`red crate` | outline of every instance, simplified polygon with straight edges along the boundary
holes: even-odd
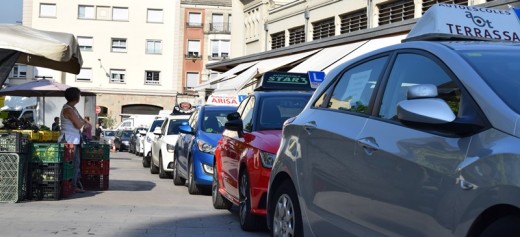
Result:
[[[87,174],[81,176],[81,181],[82,185],[85,190],[108,190],[109,184],[109,175],[93,175]]]
[[[64,161],[73,161],[74,159],[74,144],[65,144],[64,147],[63,153]]]
[[[63,180],[62,187],[62,198],[66,198],[70,196],[74,193],[73,183],[72,179],[68,179],[70,180]]]
[[[98,160],[88,159],[84,159],[82,160],[81,161],[81,174],[103,175],[109,175],[110,164],[110,160]]]

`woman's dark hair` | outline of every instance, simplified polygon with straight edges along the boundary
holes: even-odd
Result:
[[[67,102],[76,101],[74,100],[79,100],[81,91],[76,87],[70,87],[65,90],[65,94],[64,95]]]

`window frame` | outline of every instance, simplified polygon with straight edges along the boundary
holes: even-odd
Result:
[[[93,37],[91,36],[77,36],[77,39],[79,47],[81,51],[93,51]],[[81,42],[89,42],[87,41],[91,41],[91,44],[89,45],[82,45]]]
[[[27,65],[21,64],[14,64],[12,69],[11,70],[9,74],[9,78],[12,79],[26,79],[27,77]],[[20,70],[21,68],[25,68],[25,70]],[[21,75],[21,74],[25,74],[26,75]]]
[[[145,70],[145,79],[144,84],[147,85],[160,85],[161,73],[161,71],[157,70]],[[150,80],[148,73],[152,73],[151,78]],[[157,80],[154,80],[155,76],[156,72],[157,74]]]
[[[126,74],[126,70],[124,69],[110,69],[110,83],[114,83],[121,84],[127,83],[125,82]],[[121,77],[118,81],[116,80],[114,80],[114,76],[115,74],[120,75],[122,75],[122,79]]]
[[[201,56],[201,40],[197,39],[188,39],[186,53],[186,58],[200,58]],[[191,48],[196,46],[190,46],[190,43],[196,43],[198,44],[198,48],[197,51],[190,51],[190,47]]]
[[[203,13],[199,12],[193,11],[195,12],[188,12],[187,22],[186,23],[188,27],[202,27],[203,23],[202,14]],[[200,18],[195,20],[200,20],[200,22],[192,21],[192,17],[190,16],[194,16],[196,15],[200,16],[197,18]]]
[[[96,15],[95,6],[93,5],[78,5],[78,16],[77,14],[78,19],[82,19],[91,20],[96,19]],[[85,7],[84,15],[83,17],[80,15],[82,6],[84,9]],[[87,9],[91,9],[92,16],[89,17],[89,15]]]
[[[39,17],[42,18],[56,18],[57,14],[57,8],[55,3],[40,3],[39,8]],[[46,11],[51,11],[48,13],[53,13],[53,14],[46,15],[48,14],[41,14],[44,12],[48,12]],[[49,7],[53,7],[53,9],[49,8],[50,9],[45,9],[43,8],[44,6]]]
[[[111,38],[111,52],[114,53],[127,53],[128,51],[128,43],[126,38]],[[115,45],[116,42],[119,42],[119,45]],[[124,41],[124,45],[120,43]]]
[[[127,7],[118,7],[114,6],[113,8],[112,6],[112,21],[129,21],[129,8]],[[124,14],[120,17],[119,13],[126,13],[126,15]],[[115,11],[121,11],[117,14],[116,14],[117,12]],[[122,11],[123,10],[127,10],[126,11]],[[117,15],[117,19],[116,17]]]
[[[186,72],[185,82],[185,86],[186,90],[192,90],[199,84],[200,80],[200,73],[195,71],[190,71],[192,72]],[[195,85],[193,86],[191,86],[187,85],[192,83],[190,83],[190,79],[193,80],[196,78],[189,78],[188,74],[189,75],[195,75],[197,76]]]
[[[164,23],[164,13],[163,9],[153,8],[148,8],[147,11],[147,23]],[[158,16],[161,19],[156,21],[155,21],[153,17],[151,20],[150,16],[151,14],[149,13],[154,12],[160,13],[160,17]]]
[[[87,82],[92,81],[93,69],[89,67],[84,67],[86,68],[81,68],[80,73],[76,75],[76,81]],[[89,77],[81,78],[80,77],[83,76],[91,76]],[[89,75],[84,75],[84,73],[91,74]],[[86,73],[89,71],[90,71],[90,73]],[[88,71],[83,71],[86,70]]]
[[[157,55],[161,55],[162,53],[162,40],[156,39],[146,39],[145,52],[146,54]],[[153,48],[153,52],[151,51],[149,46],[150,44],[151,43],[152,43],[154,47]],[[157,51],[157,47],[156,47],[159,43],[160,47],[160,48],[158,52]]]

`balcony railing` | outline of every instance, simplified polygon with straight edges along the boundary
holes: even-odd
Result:
[[[199,22],[186,22],[186,27],[193,28],[202,28],[203,24]]]
[[[215,22],[211,23],[205,24],[205,33],[212,34],[228,34],[232,33],[230,31],[231,27],[229,23],[227,22]]]
[[[185,56],[185,58],[190,59],[199,59],[201,58],[201,54],[198,52],[188,52]]]

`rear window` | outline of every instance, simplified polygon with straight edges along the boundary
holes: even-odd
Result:
[[[310,98],[311,94],[304,94],[297,96],[270,97],[263,98],[260,104],[260,114],[258,124],[258,130],[278,130],[282,129],[283,124],[286,120],[299,114],[303,109],[307,103]]]

